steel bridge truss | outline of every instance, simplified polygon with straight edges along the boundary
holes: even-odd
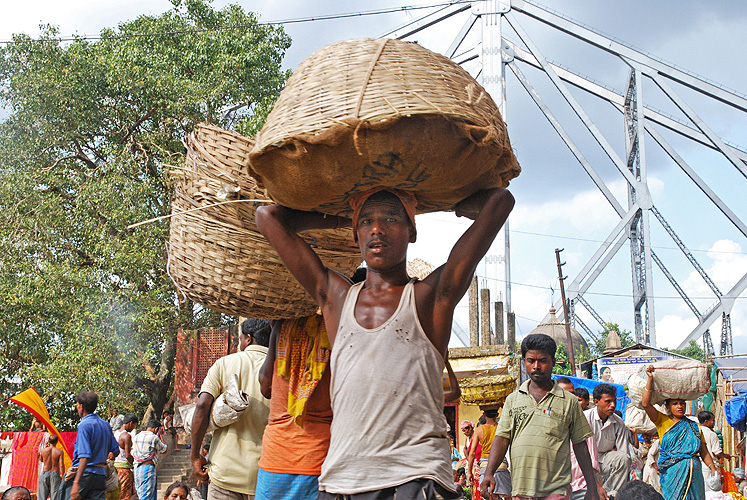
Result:
[[[477,0],[451,4],[381,36],[406,39],[457,15],[469,12],[469,16],[444,54],[460,64],[478,64],[473,72],[496,102],[505,117],[507,67],[544,115],[618,216],[620,220],[568,287],[567,294],[573,312],[580,303],[604,329],[604,321],[583,296],[616,254],[627,244],[630,249],[633,290],[633,308],[636,342],[656,346],[652,266],[657,266],[698,320],[698,324],[681,343],[680,349],[703,336],[704,348],[714,354],[709,327],[719,316],[722,321],[721,354],[732,354],[731,311],[735,300],[747,287],[747,274],[741,277],[731,289],[723,294],[653,203],[647,182],[645,139],[650,138],[665,152],[740,233],[747,238],[747,226],[660,134],[654,126],[660,126],[719,153],[746,178],[747,176],[747,151],[728,144],[713,132],[671,85],[678,84],[742,112],[747,112],[747,98],[702,78],[676,68],[536,4],[520,0]],[[620,94],[572,70],[548,60],[520,24],[525,19],[531,19],[617,57],[630,68],[624,94]],[[522,71],[521,66],[535,68],[549,79],[627,183],[627,207],[620,203],[558,118]],[[656,253],[652,250],[650,226],[652,218],[659,223],[714,294],[715,301],[706,312],[699,311]],[[625,155],[618,154],[570,91],[570,85],[610,104],[622,114],[626,132]],[[666,115],[645,104],[642,81],[646,78],[653,82],[687,118],[687,122]],[[510,249],[507,229],[505,234],[506,311],[512,311],[510,299]],[[594,340],[593,331],[571,311],[571,321]],[[476,28],[480,30],[478,43],[467,47],[465,41]],[[506,26],[519,38],[516,43],[504,35]],[[563,311],[559,301],[554,308]]]

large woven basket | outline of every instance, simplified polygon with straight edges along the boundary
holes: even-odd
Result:
[[[318,307],[286,268],[275,251],[257,229],[254,220],[256,207],[267,200],[266,192],[240,171],[241,157],[251,145],[251,140],[238,134],[207,125],[201,125],[186,139],[187,154],[184,168],[173,172],[176,180],[171,222],[168,270],[175,284],[184,296],[211,309],[233,315],[273,319],[291,318],[313,314]],[[351,275],[361,260],[350,229],[310,231],[304,236],[327,266],[346,275]],[[221,192],[234,197],[236,202],[216,206]]]
[[[521,172],[509,142],[506,127],[493,100],[479,84],[457,64],[416,44],[390,39],[358,39],[335,43],[315,52],[300,65],[288,81],[261,131],[251,152],[247,168],[276,202],[293,208],[345,215],[349,213],[348,198],[354,194],[380,185],[416,192],[419,212],[450,210],[461,200],[480,189],[505,186]]]
[[[497,375],[468,379],[460,379],[459,382],[462,393],[461,398],[463,403],[476,405],[487,405],[503,403],[508,395],[516,389],[516,377],[509,375]]]

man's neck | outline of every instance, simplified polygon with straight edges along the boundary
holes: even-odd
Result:
[[[406,285],[410,280],[406,270],[406,264],[401,264],[389,269],[383,270],[377,270],[369,269],[366,276],[365,285],[366,288],[380,288],[397,287]]]
[[[601,412],[598,406],[596,409],[596,410],[599,417],[603,423],[605,423],[609,417]]]
[[[529,387],[533,387],[542,391],[548,392],[552,389],[554,385],[554,381],[551,379],[547,381],[539,383],[535,382],[536,381],[529,379]]]

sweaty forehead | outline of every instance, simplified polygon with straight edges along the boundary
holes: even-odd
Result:
[[[394,195],[390,193],[382,193],[386,196],[376,196],[380,193],[377,194],[368,199],[361,208],[361,215],[373,212],[377,210],[381,210],[387,213],[396,214],[404,214],[405,210],[400,200]]]

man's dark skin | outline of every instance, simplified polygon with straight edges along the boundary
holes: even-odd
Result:
[[[201,392],[198,397],[193,417],[190,457],[194,475],[200,480],[204,482],[209,482],[209,476],[207,472],[203,470],[205,460],[200,453],[203,440],[207,430],[211,415],[211,408],[215,398],[210,394],[205,392]],[[242,351],[254,343],[253,337],[245,335],[239,332],[239,351]]]
[[[80,486],[80,481],[89,462],[89,457],[80,457],[77,470],[75,472],[75,478],[70,491],[70,496],[71,500],[80,500],[80,496],[79,492]],[[76,402],[76,409],[78,414],[81,419],[89,414],[80,403]],[[65,479],[68,479],[66,475]]]
[[[130,465],[134,465],[134,458],[131,453],[133,444],[131,434],[130,434],[137,424],[137,422],[132,421],[124,425],[123,428],[126,432],[121,434],[118,440],[120,448],[124,450],[126,458]]]
[[[259,374],[260,390],[263,396],[268,399],[271,399],[272,385],[272,381],[275,361],[277,356],[277,346],[283,323],[281,319],[280,321],[273,321],[267,356],[261,369]],[[325,370],[324,376],[328,376],[328,370]]]
[[[456,215],[470,218],[475,221],[456,243],[446,263],[435,270],[423,280],[415,283],[414,290],[418,317],[425,333],[437,350],[446,358],[454,308],[467,290],[478,263],[485,254],[514,206],[514,198],[507,189],[496,188],[479,192],[456,205]],[[406,270],[407,247],[415,241],[416,233],[400,200],[393,193],[374,194],[362,207],[356,234],[359,248],[368,268],[366,280],[354,309],[355,320],[363,327],[371,330],[381,325],[392,316],[398,305],[405,286],[410,280]],[[311,229],[327,229],[350,226],[350,219],[309,212],[303,212],[276,205],[259,207],[256,213],[257,227],[273,246],[289,270],[321,308],[330,342],[334,344],[341,313],[351,283],[347,278],[325,266],[313,250],[297,233]]]
[[[548,352],[536,350],[528,350],[523,360],[526,371],[530,378],[528,389],[529,394],[539,403],[553,387],[552,370],[555,365],[555,360]],[[480,486],[480,492],[485,499],[494,498],[488,493],[495,490],[495,481],[493,476],[498,466],[503,460],[510,444],[509,440],[496,434],[491,449],[486,474]],[[585,478],[587,485],[596,484],[594,471],[585,439],[579,443],[572,444],[577,460]],[[584,500],[598,500],[599,496],[595,488],[588,488]]]
[[[616,398],[611,395],[607,394],[602,394],[600,399],[593,399],[596,406],[596,410],[602,422],[606,422],[609,417],[613,414],[616,406]]]
[[[7,497],[6,500],[31,500],[31,496],[29,490],[23,487],[15,487],[17,489],[9,493],[4,494],[3,497]]]
[[[63,451],[56,447],[56,443],[47,442],[45,446],[39,451],[39,461],[43,461],[43,471],[45,472],[54,471],[61,475],[64,468],[63,455]]]
[[[700,425],[707,427],[711,430],[713,430],[715,426],[715,418],[712,417],[707,420]],[[715,454],[715,459],[724,460],[724,459],[729,460],[733,457],[732,456],[722,451],[722,452],[716,455]]]

